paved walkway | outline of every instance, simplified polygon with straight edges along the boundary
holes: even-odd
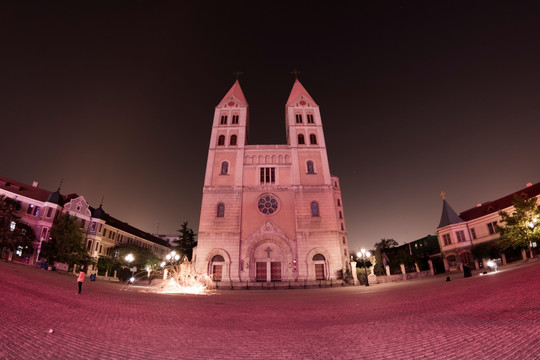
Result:
[[[102,281],[84,282],[82,295],[76,295],[76,279],[74,275],[42,270],[22,265],[0,262],[0,359],[50,358],[64,359],[373,359],[540,359],[540,261],[532,261],[521,266],[513,266],[491,275],[462,278],[457,275],[449,282],[445,282],[446,276],[366,287],[361,286],[317,289],[271,290],[222,290],[208,296],[186,295],[169,295],[146,293],[137,288],[122,288],[121,284]]]

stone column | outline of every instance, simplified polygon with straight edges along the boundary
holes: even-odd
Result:
[[[431,259],[429,259],[428,262],[430,274],[432,276],[434,276],[434,270],[433,263]]]
[[[375,274],[374,273],[374,266],[370,267],[370,272],[369,276],[368,274],[367,280],[370,285],[375,284],[377,284],[377,278]]]
[[[404,280],[408,279],[407,278],[405,267],[405,265],[404,264],[400,264],[401,271],[403,279]]]
[[[357,263],[353,261],[350,262],[351,266],[351,274],[353,278],[353,285],[358,285],[359,281],[358,282],[356,266]]]
[[[387,277],[388,276],[392,275],[391,274],[389,265],[386,265],[385,267]]]

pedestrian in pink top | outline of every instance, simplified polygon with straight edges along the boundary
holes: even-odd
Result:
[[[78,294],[81,294],[82,286],[83,281],[84,283],[85,275],[85,270],[84,266],[81,266],[79,274],[77,279],[78,285]]]

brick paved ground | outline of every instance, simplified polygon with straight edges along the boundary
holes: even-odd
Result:
[[[533,261],[523,265],[510,267],[494,275],[463,278],[456,276],[449,283],[442,277],[364,287],[359,286],[321,289],[271,290],[223,290],[208,296],[150,294],[136,288],[122,289],[121,284],[102,281],[84,283],[82,296],[76,295],[76,279],[74,275],[48,271],[0,261],[0,358],[119,359],[269,359],[536,359],[540,358],[540,261]]]

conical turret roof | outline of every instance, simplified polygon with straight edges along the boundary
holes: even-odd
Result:
[[[234,104],[230,104],[228,103],[235,102],[239,102],[240,105],[244,106],[248,106],[248,104],[246,99],[244,95],[238,80],[237,79],[231,88],[223,98],[219,104],[218,106],[226,105],[227,104],[231,106]]]
[[[47,202],[53,203],[58,205],[63,206],[65,203],[64,199],[60,192],[60,188],[57,188],[59,189],[55,192],[51,193],[48,197]]]
[[[443,206],[441,218],[439,226],[436,228],[441,228],[443,227],[451,224],[455,224],[464,222],[464,220],[459,217],[459,216],[453,209],[445,199],[443,199]]]
[[[293,103],[297,101],[299,97],[303,96],[304,98],[315,106],[317,106],[316,102],[312,98],[307,91],[303,86],[298,79],[296,79],[288,99],[286,105],[288,106],[293,105]]]

